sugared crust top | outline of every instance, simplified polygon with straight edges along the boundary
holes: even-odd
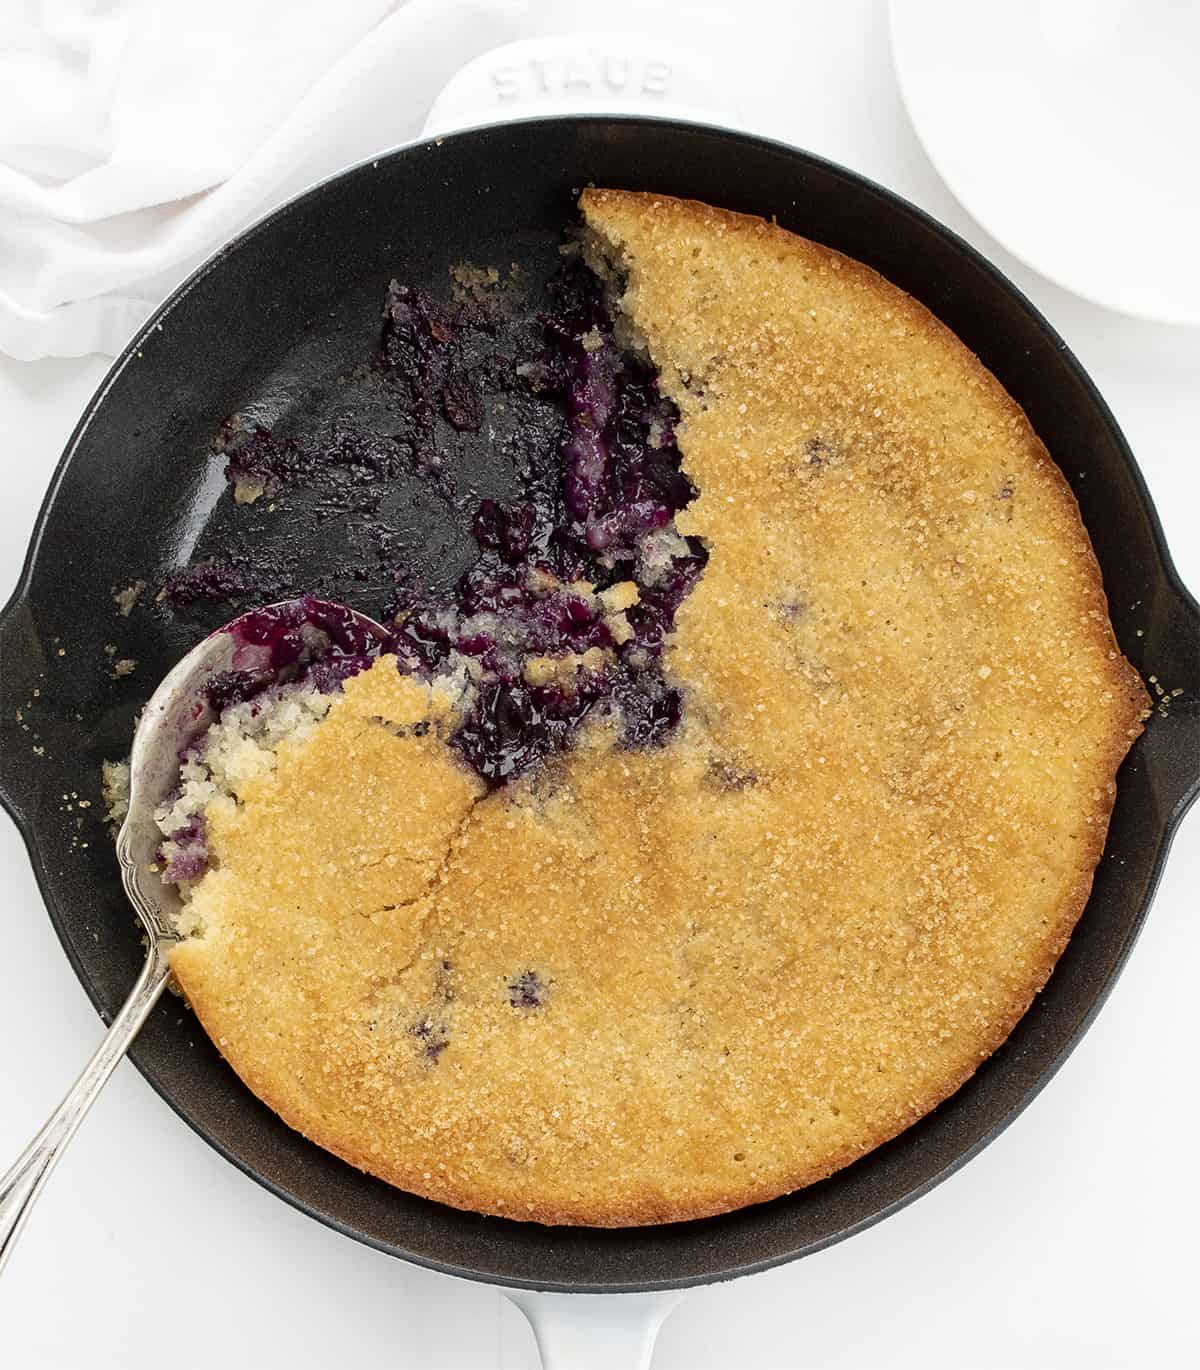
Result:
[[[207,1029],[247,1084],[305,1135],[396,1185],[460,1207],[540,1221],[616,1225],[698,1217],[768,1198],[821,1178],[889,1138],[951,1093],[1005,1037],[1051,971],[1085,902],[1112,806],[1116,768],[1139,728],[1146,696],[1114,643],[1097,566],[1069,489],[1018,407],[976,359],[919,305],[861,265],[758,220],[661,197],[591,189],[581,199],[593,246],[625,279],[622,307],[684,415],[679,444],[700,495],[679,522],[709,544],[709,567],[679,614],[669,667],[687,692],[684,727],[663,751],[622,752],[599,726],[562,763],[486,796],[436,736],[448,705],[383,662],[350,682],[324,722],[212,828],[219,865],[197,890],[207,934],[176,949],[174,969]]]

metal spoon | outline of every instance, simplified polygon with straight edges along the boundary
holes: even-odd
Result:
[[[338,650],[344,657],[355,636],[375,651],[387,645],[390,635],[379,623],[343,606],[306,597],[250,611],[210,635],[189,652],[163,679],[142,714],[132,741],[129,809],[117,836],[116,850],[125,889],[141,922],[148,946],[147,960],[131,992],[77,1083],[0,1183],[0,1265],[2,1269],[34,1201],[54,1165],[161,994],[170,975],[169,954],[179,938],[173,927],[182,902],[175,885],[164,883],[156,868],[156,853],[162,838],[153,814],[178,785],[181,751],[216,718],[205,688],[215,675],[229,670],[252,670],[261,674],[320,659],[324,650]],[[262,643],[264,625],[281,624],[291,633],[282,663],[276,650]],[[346,630],[342,647],[334,639],[340,629]]]

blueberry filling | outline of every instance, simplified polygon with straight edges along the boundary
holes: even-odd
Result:
[[[463,330],[488,326],[482,311],[461,308],[452,313],[426,293],[392,281],[385,300],[383,328],[377,362],[393,383],[407,392],[409,413],[417,433],[432,432],[434,411],[440,411],[451,425],[459,431],[477,431],[482,423],[482,407],[478,391],[465,367],[461,344]]]
[[[525,970],[508,983],[507,989],[510,1005],[518,1009],[539,1009],[545,1004],[549,996],[550,986],[540,978],[534,970]]]
[[[202,814],[195,814],[185,826],[175,829],[170,836],[159,848],[158,857],[163,866],[162,876],[165,881],[176,883],[198,879],[208,867],[209,859],[205,821]]]
[[[600,281],[574,258],[551,284],[551,308],[541,316],[545,354],[519,368],[527,384],[563,407],[565,422],[556,448],[529,454],[520,499],[481,501],[472,526],[481,554],[456,587],[452,600],[416,600],[397,613],[396,649],[403,669],[429,678],[467,662],[478,689],[450,743],[492,785],[511,780],[539,761],[570,746],[580,723],[596,709],[616,712],[627,745],[656,745],[666,740],[681,718],[682,697],[663,676],[662,651],[676,612],[703,569],[707,553],[698,539],[681,537],[672,527],[673,516],[695,496],[674,437],[679,411],[661,392],[651,364],[618,345]],[[411,367],[410,386],[427,397],[452,363],[430,364],[453,335],[453,322],[431,311],[417,294],[392,287],[380,354],[397,373]],[[558,673],[553,679],[530,677],[530,659],[582,661],[586,669]],[[604,591],[623,584],[637,591],[617,616],[605,612]]]
[[[327,693],[336,692],[345,679],[367,668],[380,654],[391,649],[391,635],[382,638],[368,629],[346,607],[308,596],[249,612],[238,619],[230,634],[235,638],[234,668],[211,676],[205,689],[209,703],[218,714],[233,704],[245,702],[280,684],[294,684]]]
[[[298,437],[281,438],[260,425],[248,430],[231,419],[223,425],[216,448],[227,456],[225,474],[239,503],[252,503],[263,496],[270,498],[291,487],[309,485],[333,476],[354,487],[394,479],[404,470],[437,471],[441,464],[436,438],[436,418],[439,414],[457,432],[477,432],[484,421],[481,392],[464,359],[463,338],[469,332],[490,332],[492,324],[484,308],[469,302],[449,311],[426,293],[392,282],[385,301],[383,330],[373,372],[389,385],[394,431],[383,435],[341,425],[320,442]]]
[[[661,392],[650,362],[617,344],[601,281],[575,256],[550,284],[541,355],[513,366],[514,381],[563,413],[559,439],[527,451],[518,499],[480,501],[472,525],[480,554],[448,597],[406,592],[388,610],[395,615],[394,648],[402,670],[428,679],[465,670],[472,686],[450,745],[490,785],[503,784],[571,744],[582,721],[596,710],[615,715],[626,745],[645,746],[665,742],[682,717],[682,696],[663,676],[662,650],[678,609],[702,571],[707,554],[699,539],[679,536],[671,520],[695,496],[675,439],[678,410]],[[491,327],[486,312],[470,301],[448,309],[421,291],[393,283],[388,290],[375,369],[392,391],[402,433],[394,439],[342,431],[319,447],[294,439],[277,439],[266,429],[223,433],[228,476],[243,501],[307,479],[330,463],[386,479],[409,451],[435,462],[435,413],[461,431],[479,427],[482,411],[478,390],[463,361],[463,333]],[[381,644],[348,643],[332,632],[328,649],[313,653],[306,624],[279,621],[277,613],[246,633],[271,649],[212,680],[208,695],[215,710],[252,698],[284,677],[331,691],[375,657]],[[241,590],[245,572],[213,563],[181,572],[167,594],[176,604]],[[605,602],[613,587],[624,587],[620,605]]]
[[[431,1063],[435,1062],[449,1044],[449,1029],[447,1023],[425,1016],[416,1022],[409,1029],[410,1033],[419,1043],[422,1057]]]
[[[229,670],[217,673],[210,677],[205,688],[205,694],[213,711],[218,714],[234,704],[248,700],[271,684],[273,679],[267,671]]]
[[[252,503],[262,495],[270,498],[289,487],[308,484],[333,471],[351,484],[366,484],[394,478],[413,462],[413,448],[403,435],[379,435],[341,426],[319,444],[296,438],[280,438],[261,426],[248,430],[239,429],[232,421],[225,421],[217,446],[227,457],[225,474],[239,503]]]
[[[232,561],[210,560],[172,572],[165,582],[159,595],[160,600],[168,602],[173,608],[181,608],[198,603],[219,603],[234,600],[254,590],[253,581],[246,568]]]

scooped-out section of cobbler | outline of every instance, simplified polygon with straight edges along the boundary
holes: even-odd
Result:
[[[547,348],[541,360],[522,364],[523,379],[538,393],[561,404],[565,421],[558,445],[530,457],[519,499],[480,502],[472,525],[480,556],[461,579],[451,601],[417,597],[398,615],[396,649],[402,669],[424,678],[462,673],[472,693],[451,745],[487,783],[504,783],[569,743],[583,720],[597,710],[614,714],[629,745],[651,745],[664,739],[680,720],[681,694],[662,669],[663,646],[679,606],[702,570],[707,555],[699,539],[680,536],[673,518],[694,497],[674,436],[679,411],[661,392],[650,361],[618,343],[602,282],[574,255],[551,286],[551,308],[542,316]],[[432,327],[407,292],[393,289],[385,313],[383,357],[425,356],[432,344],[418,345]]]
[[[655,370],[644,354],[618,342],[602,280],[573,251],[549,288],[542,357],[521,366],[523,384],[562,407],[560,439],[531,458],[516,500],[481,500],[472,522],[479,555],[448,597],[415,592],[396,608],[387,642],[361,642],[351,620],[330,621],[334,608],[310,597],[287,618],[269,609],[239,620],[240,644],[237,667],[212,679],[207,692],[217,718],[183,756],[178,791],[157,813],[163,878],[187,889],[209,866],[206,813],[212,803],[232,803],[247,780],[270,770],[282,739],[302,740],[323,718],[342,682],[387,651],[402,674],[449,689],[456,701],[456,724],[446,740],[457,756],[489,786],[502,785],[569,746],[588,717],[610,720],[625,746],[653,746],[665,740],[680,722],[683,694],[663,670],[663,650],[677,611],[703,569],[707,555],[700,538],[680,535],[673,518],[695,496],[674,438],[679,411],[660,391]],[[452,318],[427,295],[393,284],[388,293],[378,361],[390,383],[410,388],[430,424],[435,401],[462,426],[473,411]],[[316,459],[296,441],[280,443],[259,429],[233,446],[228,470],[236,498],[245,504],[307,474]],[[203,566],[173,588],[174,595],[194,593],[193,580],[218,573]]]

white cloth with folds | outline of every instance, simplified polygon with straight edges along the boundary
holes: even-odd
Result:
[[[514,40],[587,31],[595,21],[595,3],[570,0],[196,0],[7,0],[0,8],[0,349],[20,359],[119,352],[158,302],[222,242],[280,202],[326,175],[419,135],[438,92],[471,59]],[[644,33],[652,0],[612,0],[603,17]]]

